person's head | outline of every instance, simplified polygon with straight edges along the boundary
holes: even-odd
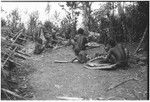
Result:
[[[81,28],[78,29],[78,34],[84,34],[84,30]]]
[[[109,51],[110,48],[115,47],[117,43],[112,39],[109,39],[106,44],[105,47],[106,45],[105,50],[108,51]]]

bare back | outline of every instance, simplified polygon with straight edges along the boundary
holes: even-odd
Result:
[[[114,56],[115,58],[115,63],[121,62],[125,62],[127,58],[127,55],[126,55],[124,47],[120,44],[117,44],[115,47],[110,49],[109,54],[108,56]],[[112,57],[108,57],[110,58]],[[113,60],[113,62],[114,62],[114,61]]]

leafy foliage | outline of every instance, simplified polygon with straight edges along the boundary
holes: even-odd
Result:
[[[38,22],[39,16],[38,11],[34,11],[36,12],[32,12],[29,16],[28,29],[28,35],[32,37],[32,39],[33,41],[35,37],[37,32],[38,32],[38,26],[39,20]]]
[[[21,29],[23,28],[21,27],[24,27],[22,23],[21,22],[21,17],[20,17],[18,9],[14,9],[16,10],[12,10],[12,11],[7,17],[7,25],[10,29],[12,32],[12,33],[16,33],[17,32]]]
[[[52,28],[54,27],[53,23],[49,21],[45,21],[44,26],[49,32],[52,32]]]
[[[149,21],[148,20],[146,16],[148,9],[148,5],[145,1],[145,3],[141,2],[130,2],[127,6],[126,2],[106,2],[106,4],[105,4],[96,11],[93,12],[92,15],[94,19],[95,23],[96,22],[98,23],[94,25],[98,27],[94,27],[97,28],[97,31],[102,31],[102,30],[107,28],[109,29],[107,33],[108,35],[114,39],[115,39],[119,42],[125,40],[123,41],[134,41],[134,40],[138,41],[139,39],[142,35],[141,35],[143,32],[146,26],[147,25],[145,21]],[[146,13],[146,14],[143,13],[142,10],[147,12]],[[118,11],[118,14],[116,14],[116,11]],[[141,7],[144,6],[146,7]],[[145,18],[144,16],[145,14]],[[141,29],[142,27],[142,31]],[[121,40],[122,38],[123,40]]]
[[[6,26],[6,22],[5,19],[2,18],[1,21],[1,27]]]

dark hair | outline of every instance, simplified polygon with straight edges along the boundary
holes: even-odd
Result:
[[[117,44],[115,40],[111,39],[109,39],[107,43],[108,44],[113,47],[117,45],[115,44]]]
[[[84,30],[81,28],[78,29],[78,34],[84,34]]]

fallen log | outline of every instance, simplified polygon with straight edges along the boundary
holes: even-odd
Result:
[[[6,63],[9,59],[11,56],[12,55],[8,56],[7,58],[4,62],[2,66],[2,69],[4,67]],[[16,47],[12,50],[14,51],[18,48]]]
[[[61,97],[57,97],[58,99],[65,100],[85,100],[83,98],[73,97],[67,97],[63,96]]]
[[[6,89],[2,88],[0,89],[5,92],[14,96],[20,99],[22,99],[27,100],[25,98],[17,94],[16,93]]]
[[[55,60],[54,63],[73,63],[70,61],[63,61]]]
[[[8,59],[9,61],[14,63],[20,66],[22,66],[22,64],[17,62],[18,61],[11,60],[13,59]]]
[[[15,46],[22,48],[25,46],[15,43],[11,43],[13,42],[10,40],[2,39],[2,43],[6,45]]]
[[[2,49],[2,52],[0,53],[3,53],[11,57],[15,55],[19,56],[24,59],[26,59],[25,55],[26,56],[31,57],[28,55],[24,54],[17,51],[17,52],[11,50],[7,48]]]
[[[22,33],[20,33],[24,30],[22,28],[18,33],[13,39],[15,38],[15,40],[13,40],[11,44],[14,44]],[[3,68],[8,60],[9,60],[10,56],[8,56],[6,60],[4,62],[2,66],[2,68]],[[11,51],[15,52],[18,47],[16,45],[15,48]],[[10,46],[9,48],[11,48]]]
[[[16,52],[26,56],[31,57],[31,56],[21,51],[18,51]]]
[[[24,60],[26,60],[26,57],[21,54],[20,54],[16,52],[15,51],[14,56],[16,56]]]
[[[98,66],[91,67],[87,65],[84,65],[84,68],[95,70],[105,70],[114,68],[117,64],[111,64],[113,65],[107,64],[101,64],[103,65],[99,64]]]

